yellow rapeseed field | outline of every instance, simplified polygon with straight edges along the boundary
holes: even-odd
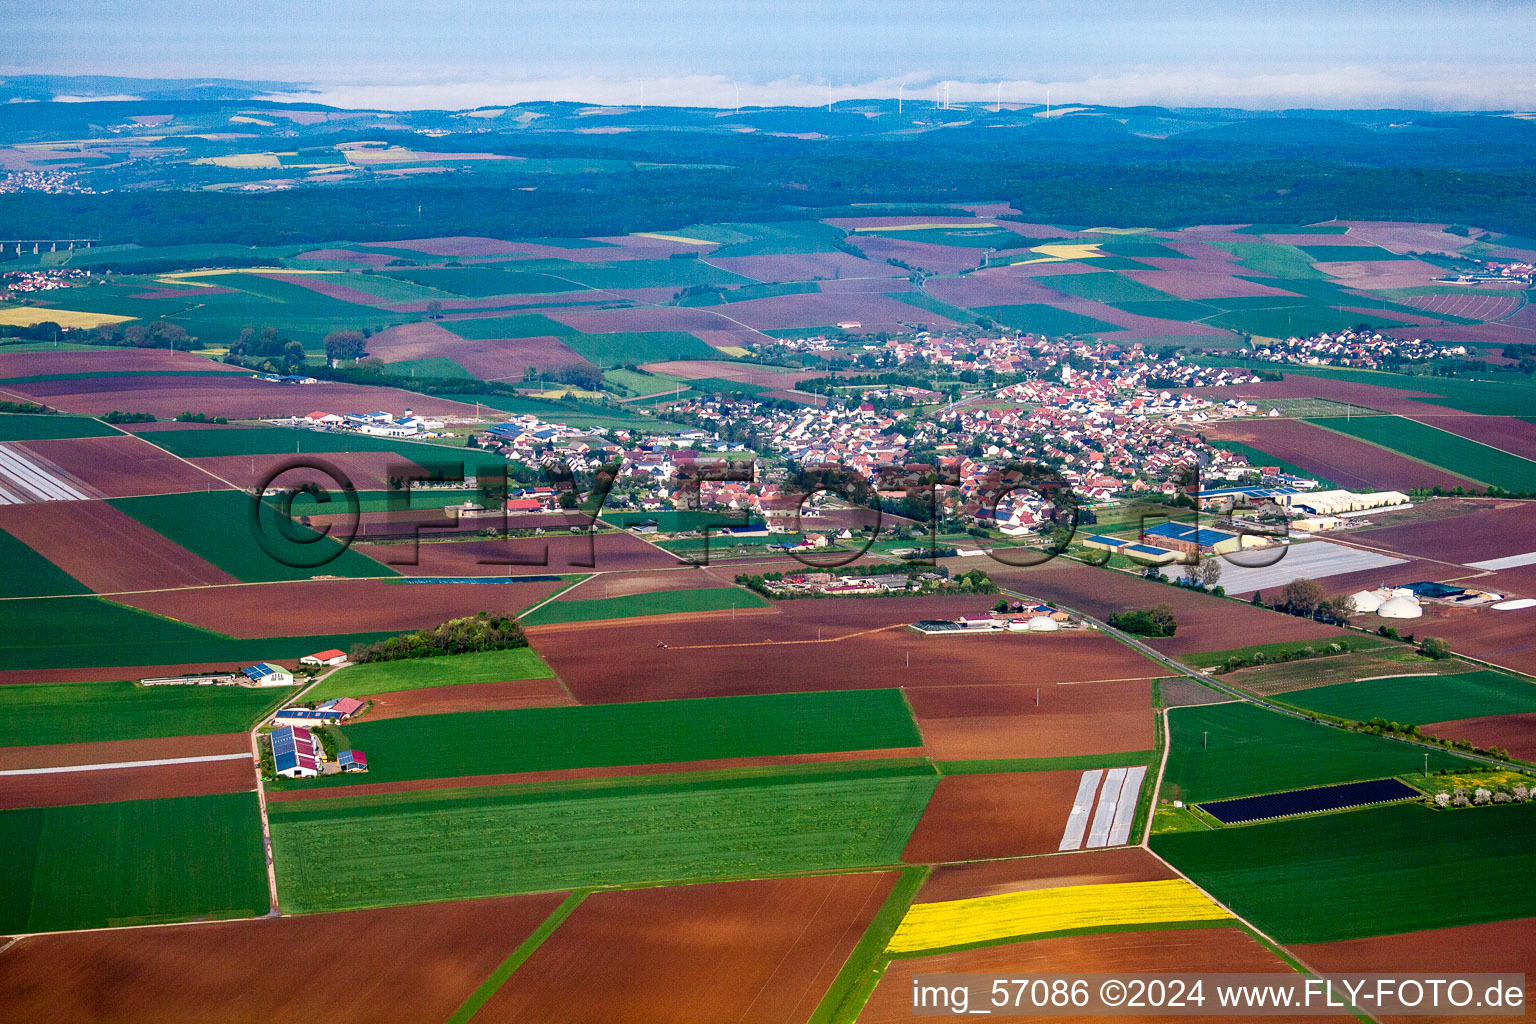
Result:
[[[1013,893],[911,906],[888,945],[888,953],[905,953],[1075,929],[1223,919],[1230,916],[1185,879],[1075,886]]]
[[[1059,243],[1034,247],[1030,251],[1042,254],[1040,258],[1022,261],[1026,263],[1048,262],[1094,258],[1105,256],[1097,247],[1097,243]]]
[[[855,232],[919,231],[934,230],[965,230],[983,228],[994,228],[999,226],[994,222],[982,221],[974,222],[952,223],[928,222],[881,226],[865,226],[853,228]]]
[[[92,328],[106,324],[119,323],[134,319],[134,317],[110,314],[24,306],[0,307],[0,325],[29,327],[42,322],[58,323],[63,328]]]

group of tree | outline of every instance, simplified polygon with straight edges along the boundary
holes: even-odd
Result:
[[[244,327],[229,348],[229,359],[240,364],[270,372],[291,373],[295,367],[303,363],[306,355],[301,342],[283,336],[275,327],[267,326],[262,328]]]
[[[1106,620],[1111,627],[1126,632],[1148,637],[1171,637],[1175,635],[1177,627],[1175,612],[1171,605],[1163,603],[1148,609],[1136,609],[1114,614]]]
[[[1353,596],[1345,594],[1328,595],[1326,588],[1316,580],[1301,578],[1285,584],[1281,589],[1279,600],[1273,607],[1289,614],[1335,623],[1346,622],[1356,611]],[[1263,604],[1262,595],[1256,592],[1253,599],[1254,605]]]
[[[153,349],[198,350],[205,346],[200,339],[192,337],[181,325],[163,320],[102,325],[85,332],[77,331],[71,333],[69,340],[93,345]]]
[[[480,612],[475,616],[453,619],[433,628],[399,635],[371,644],[357,644],[352,647],[349,657],[355,663],[389,661],[501,650],[525,647],[528,643],[523,629],[517,619]]]

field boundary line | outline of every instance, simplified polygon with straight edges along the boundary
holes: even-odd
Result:
[[[809,1019],[807,1024],[851,1024],[862,1010],[875,989],[889,962],[886,951],[890,938],[930,875],[932,865],[904,866],[892,890],[851,952]]]
[[[1314,419],[1308,419],[1303,421],[1335,435],[1367,444],[1381,451],[1398,456],[1432,469],[1465,479],[1473,483],[1482,485],[1485,489],[1497,485],[1450,468],[1378,443],[1363,437],[1330,427],[1318,422]],[[1448,431],[1440,431],[1475,444],[1482,443]],[[1398,414],[1388,414],[1393,417],[1409,420],[1409,417]],[[1421,424],[1432,429],[1441,429],[1427,424]],[[1514,456],[1525,461],[1530,461],[1521,456]]]
[[[242,759],[251,756],[245,752],[237,753],[190,756],[186,757],[135,761],[98,763],[93,764],[0,770],[0,777],[71,773],[200,763]]]
[[[592,890],[582,889],[573,892],[521,943],[486,978],[445,1022],[445,1024],[467,1024],[510,978],[582,903]]]
[[[905,622],[860,631],[840,636],[821,639],[808,639],[775,641],[771,640],[722,644],[680,645],[669,645],[668,649],[675,650],[715,649],[745,647],[780,646],[831,643],[892,630],[906,628]]]

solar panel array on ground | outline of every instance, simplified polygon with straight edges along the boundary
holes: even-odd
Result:
[[[1364,806],[1420,797],[1421,793],[1399,780],[1390,778],[1288,791],[1257,796],[1209,802],[1197,806],[1225,824],[1236,824],[1311,813]]]

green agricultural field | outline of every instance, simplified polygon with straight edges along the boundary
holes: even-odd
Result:
[[[445,355],[409,360],[402,360],[386,364],[383,371],[396,376],[408,378],[413,377],[460,378],[473,379],[473,375],[460,364]]]
[[[1162,792],[1193,803],[1389,776],[1423,770],[1425,749],[1389,739],[1343,730],[1272,712],[1243,701],[1223,704],[1173,709],[1167,714],[1172,737]],[[1450,752],[1430,751],[1429,769],[1463,767],[1469,762]]]
[[[1280,654],[1287,651],[1297,651],[1309,645],[1316,647],[1326,646],[1327,640],[1320,639],[1312,641],[1282,641],[1259,644],[1239,648],[1179,655],[1179,660],[1195,668],[1208,668],[1220,665],[1234,655],[1248,660],[1260,651],[1273,661]],[[1401,645],[1382,637],[1368,634],[1351,634],[1340,632],[1338,639],[1347,643],[1349,651],[1365,651],[1388,647],[1397,648]]]
[[[91,742],[173,736],[188,736],[240,732],[249,729],[264,713],[272,710],[295,691],[290,688],[259,689],[234,686],[169,686],[145,687],[129,681],[0,686],[0,746]]]
[[[0,811],[0,871],[7,883],[0,887],[0,932],[15,933],[143,924],[203,918],[247,917],[265,914],[269,906],[257,796],[249,793]]]
[[[1298,247],[1316,262],[1388,261],[1411,260],[1411,256],[1394,253],[1386,249],[1373,245],[1367,246],[1345,245],[1307,245]]]
[[[571,264],[551,273],[588,287],[602,289],[628,289],[666,287],[680,288],[695,285],[749,285],[758,283],[752,279],[714,267],[698,259],[681,258],[677,259],[619,261],[610,263]]]
[[[628,595],[621,597],[563,600],[548,602],[522,621],[529,626],[571,622],[585,622],[645,616],[767,607],[770,602],[753,592],[733,586],[690,590],[678,590]]]
[[[999,250],[1020,250],[1047,243],[1052,240],[1028,238],[1007,228],[959,225],[908,230],[896,228],[864,228],[851,235],[850,240],[857,244],[859,237],[876,236],[916,242],[969,248]]]
[[[1192,259],[1188,255],[1158,241],[1144,238],[1122,237],[1097,243],[1099,250],[1112,255],[1134,259],[1155,258]]]
[[[622,369],[609,369],[602,375],[609,390],[613,390],[620,394],[636,396],[650,395],[669,390],[679,386],[687,387],[687,382],[682,378],[671,375]]]
[[[1401,804],[1239,827],[1153,835],[1152,848],[1227,905],[1283,944],[1321,942],[1536,916],[1536,888],[1529,883],[1536,872],[1536,804],[1530,803],[1439,812],[1421,804]]]
[[[36,597],[89,593],[88,588],[10,534],[0,529],[0,597]]]
[[[1086,274],[1057,275],[1042,279],[1046,286],[1071,296],[1110,303],[1168,301],[1177,301],[1176,297],[1133,279],[1114,273],[1095,272]]]
[[[1250,242],[1211,242],[1212,246],[1234,254],[1243,267],[1280,278],[1328,280],[1327,275],[1315,268],[1311,257],[1303,250],[1295,246],[1260,241]]]
[[[561,340],[581,357],[598,366],[609,367],[633,363],[661,362],[665,361],[720,358],[721,353],[691,334],[679,331],[645,331],[586,334],[566,333]]]
[[[944,301],[923,291],[883,292],[885,297],[916,307],[960,323],[976,323],[980,318],[976,312]],[[827,334],[834,337],[838,332],[832,328]]]
[[[120,433],[117,429],[91,418],[53,414],[7,414],[0,414],[0,441],[20,441],[108,436]]]
[[[733,237],[714,239],[726,242],[709,255],[715,257],[722,257],[829,252],[834,250],[834,243],[844,234],[838,228],[815,221],[790,221],[758,223],[734,223],[707,226],[727,229]],[[689,237],[706,238],[692,226],[677,233]]]
[[[1368,680],[1317,687],[1286,694],[1282,699],[1291,704],[1330,715],[1362,721],[1377,717],[1405,724],[1423,724],[1473,717],[1536,712],[1536,684],[1494,671],[1485,670],[1459,674],[1414,676]]]
[[[508,650],[353,665],[334,673],[307,694],[305,700],[323,700],[343,696],[361,697],[390,692],[466,684],[547,678],[555,675],[533,649],[525,647]]]
[[[1210,303],[1192,300],[1160,299],[1147,301],[1114,301],[1110,303],[1116,308],[1131,314],[1188,323],[1203,322],[1223,313],[1222,309]],[[1201,338],[1200,342],[1205,342],[1207,338]]]
[[[1480,482],[1513,491],[1536,491],[1536,463],[1450,432],[1399,416],[1347,417],[1317,418],[1306,421],[1334,431],[1358,438]]]
[[[338,775],[277,785],[293,789],[396,781],[765,756],[916,747],[923,742],[899,690],[889,689],[816,692],[504,710],[358,721],[343,728],[348,742],[369,753],[370,771],[364,775]]]
[[[787,295],[820,293],[819,285],[812,281],[759,284],[706,292],[684,298],[677,305],[686,307],[712,306]]]
[[[582,290],[582,286],[544,274],[530,273],[485,266],[467,266],[389,271],[389,277],[397,277],[432,290],[476,298],[503,295],[540,294]]]
[[[1317,479],[1321,488],[1332,488],[1334,485],[1332,481],[1316,477],[1290,462],[1240,442],[1223,440],[1214,440],[1210,442],[1213,447],[1245,456],[1251,466],[1277,466],[1284,472],[1305,479]]]
[[[1082,334],[1097,334],[1124,331],[1120,326],[1045,304],[1030,303],[1025,304],[978,307],[973,312],[989,317],[1005,326],[1018,330],[1047,335]]]
[[[572,329],[540,313],[524,313],[506,316],[492,317],[473,317],[438,321],[439,325],[457,336],[469,340],[498,339],[515,339],[548,336],[564,336],[577,333]]]
[[[1331,306],[1319,304],[1277,305],[1270,308],[1247,308],[1231,310],[1204,321],[1209,326],[1265,337],[1282,338],[1343,330],[1362,325],[1389,326],[1390,321],[1374,320],[1366,314],[1336,309]],[[1357,304],[1364,307],[1368,301],[1362,299]]]
[[[325,281],[329,284],[341,285],[366,293],[383,303],[401,303],[456,298],[455,292],[443,291],[415,282],[406,275],[392,273],[365,272],[349,270],[342,273],[326,276]]]
[[[438,396],[472,405],[478,402],[486,413],[496,410],[512,414],[533,414],[547,421],[579,427],[636,427],[659,433],[675,433],[685,429],[682,425],[656,419],[635,411],[632,406],[612,407],[571,399],[555,400],[526,398],[502,394],[451,393]]]
[[[372,643],[394,634],[374,633],[246,639],[238,639],[94,597],[69,597],[7,600],[0,621],[0,670],[183,664],[219,664],[293,658],[331,647],[346,649],[353,643]]]
[[[263,547],[250,520],[252,498],[242,491],[213,491],[112,499],[109,504],[246,583],[306,580],[318,574],[356,578],[394,576],[399,574],[353,549],[344,549],[338,541],[290,521],[268,503],[259,503],[260,529],[270,548]],[[323,554],[336,556],[321,565],[313,564]]]
[[[929,766],[912,761],[662,775],[578,783],[484,787],[273,803],[269,809],[279,883],[285,911],[312,912],[606,885],[685,882],[895,865],[938,780]]]

